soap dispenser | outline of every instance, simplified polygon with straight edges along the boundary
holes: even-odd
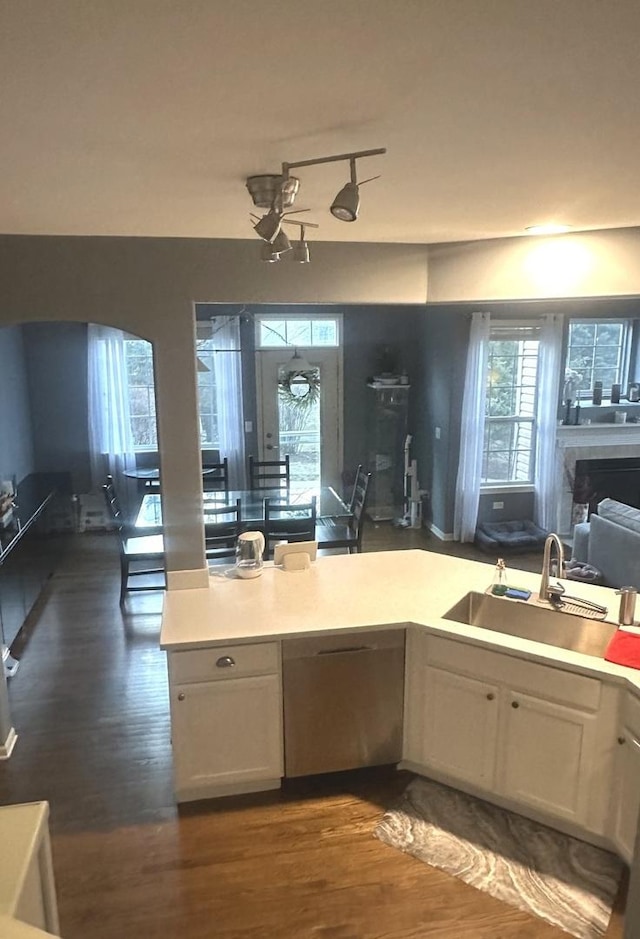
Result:
[[[506,573],[506,564],[503,558],[498,558],[495,569],[494,576],[490,592],[494,595],[499,596],[504,596],[508,588]]]

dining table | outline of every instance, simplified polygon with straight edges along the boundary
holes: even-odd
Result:
[[[319,487],[299,485],[292,485],[289,489],[279,488],[268,489],[213,491],[203,493],[203,520],[206,525],[208,509],[216,509],[225,505],[234,506],[240,498],[243,525],[248,528],[261,525],[264,521],[264,500],[268,498],[273,501],[290,504],[301,504],[310,503],[312,496],[316,498],[317,521],[332,519],[348,519],[351,514],[349,507],[331,486]],[[160,492],[146,492],[143,497],[135,521],[135,528],[162,530],[162,500]]]
[[[160,492],[160,468],[156,466],[150,467],[136,467],[135,469],[123,470],[122,475],[128,478],[138,480],[138,491],[145,493],[156,493]],[[201,472],[203,478],[220,472],[214,467],[202,467]]]

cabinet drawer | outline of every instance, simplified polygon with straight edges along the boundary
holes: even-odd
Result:
[[[567,704],[587,710],[598,710],[600,703],[601,683],[598,679],[553,667],[444,638],[429,636],[427,642],[427,655],[429,663],[458,672],[464,672],[475,678],[483,678],[512,688],[539,694],[547,700]]]
[[[279,673],[279,645],[275,642],[226,646],[169,653],[169,676],[172,684],[190,682],[222,680],[261,674]]]

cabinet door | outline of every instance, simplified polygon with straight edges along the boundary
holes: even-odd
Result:
[[[283,773],[282,730],[280,685],[277,674],[232,680],[175,685],[171,691],[172,737],[176,794],[187,793],[186,797],[195,798],[194,790],[247,782],[280,778]]]
[[[455,779],[464,780],[485,788],[492,786],[494,780],[499,698],[496,686],[432,666],[422,666],[418,689],[418,702],[422,749],[419,760],[421,764]]]
[[[503,718],[498,760],[500,771],[499,787],[503,795],[548,813],[580,823],[585,819],[588,786],[581,786],[582,773],[587,771],[592,750],[596,715],[520,693],[504,691]]]
[[[634,852],[640,805],[640,742],[627,728],[623,728],[618,739],[618,751],[616,755],[616,785],[613,833],[614,843],[626,861],[631,864]]]
[[[19,542],[6,557],[0,568],[0,617],[2,624],[2,641],[7,647],[11,646],[25,619],[25,603],[24,584],[25,564],[22,550],[22,546]]]

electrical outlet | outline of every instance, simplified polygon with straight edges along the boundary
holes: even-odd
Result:
[[[435,429],[435,439],[440,439],[441,437],[441,428],[438,426],[436,426]]]
[[[494,501],[491,507],[495,510],[503,509],[504,507],[504,502],[502,501]]]
[[[248,420],[244,422],[244,425],[245,433],[252,433],[253,431],[253,422],[249,420]]]

